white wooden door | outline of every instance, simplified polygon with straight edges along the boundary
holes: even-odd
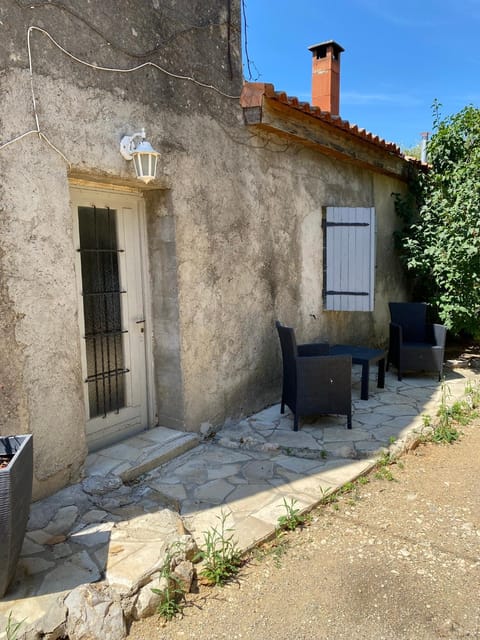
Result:
[[[144,285],[143,281],[142,248],[143,200],[138,195],[72,187],[72,202],[75,238],[79,317],[85,402],[87,443],[91,452],[144,430],[148,425],[148,400],[146,364]]]

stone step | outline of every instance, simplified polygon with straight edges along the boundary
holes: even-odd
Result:
[[[196,447],[200,441],[198,434],[177,431],[163,427],[156,427],[90,455],[87,460],[86,470],[88,475],[103,475],[111,473],[120,477],[123,482],[130,482],[149,471]]]
[[[138,460],[132,462],[130,468],[120,473],[120,476],[123,482],[129,482],[149,471],[164,464],[169,461],[194,448],[199,444],[199,438],[197,434],[183,433],[177,438],[151,450],[143,453]]]

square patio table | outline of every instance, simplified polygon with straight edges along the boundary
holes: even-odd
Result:
[[[369,380],[370,366],[378,362],[377,387],[384,388],[385,372],[385,363],[386,353],[384,350],[374,349],[362,346],[346,345],[338,344],[331,347],[329,353],[332,355],[351,355],[352,359],[352,364],[358,364],[362,365],[361,383],[361,392],[360,396],[362,400],[368,400],[369,388]]]

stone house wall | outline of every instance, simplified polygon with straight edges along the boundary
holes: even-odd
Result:
[[[302,341],[316,338],[385,344],[387,328],[387,300],[405,296],[400,269],[393,254],[392,235],[395,222],[391,192],[406,189],[399,168],[397,177],[336,159],[274,133],[247,128],[239,99],[242,87],[239,0],[211,0],[207,6],[199,0],[124,0],[120,12],[116,0],[62,1],[54,4],[5,0],[0,7],[3,37],[0,41],[0,123],[0,321],[1,341],[0,390],[2,401],[0,434],[34,433],[35,497],[45,496],[78,477],[87,452],[86,421],[75,267],[76,253],[70,200],[74,184],[140,194],[145,204],[146,311],[152,403],[147,426],[158,424],[196,432],[203,421],[217,425],[279,400],[280,356],[274,328],[275,318],[295,326]],[[322,300],[322,207],[332,204],[377,207],[376,305],[374,313],[324,313]],[[157,180],[145,187],[134,178],[132,166],[119,155],[120,136],[143,127],[160,156]],[[148,62],[156,63],[129,73],[116,72]],[[111,70],[100,70],[79,62],[74,57]]]

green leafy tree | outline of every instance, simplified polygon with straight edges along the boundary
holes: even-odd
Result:
[[[420,160],[421,156],[421,143],[419,143],[411,147],[405,147],[401,149],[401,150],[404,155],[412,157],[417,159]]]
[[[429,170],[418,175],[414,183],[413,196],[405,198],[395,193],[397,213],[404,219],[404,230],[396,237],[405,264],[413,279],[415,298],[428,300],[436,309],[439,317],[454,334],[465,332],[476,337],[480,337],[480,109],[469,105],[455,115],[441,119],[439,112],[440,104],[434,103],[434,132],[428,144]]]

